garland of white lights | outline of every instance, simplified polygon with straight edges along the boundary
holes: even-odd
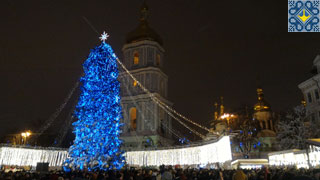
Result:
[[[64,100],[64,101],[56,111],[43,123],[45,125],[41,127],[36,135],[36,136],[40,136],[43,132],[49,128],[53,122],[59,115],[69,101],[77,87],[79,86],[79,81],[77,81],[72,89],[68,95]]]
[[[178,117],[174,116],[173,113],[184,119],[189,122],[209,132],[211,132],[209,129],[196,123],[182,115],[171,108],[159,99],[152,93],[141,84],[129,71],[120,61],[121,60],[117,59],[118,62],[121,66],[136,83],[137,81],[138,86],[146,93],[147,93],[154,102],[160,107],[164,110],[172,117],[185,127],[197,135],[202,138],[205,138],[205,136],[194,130],[178,119]]]
[[[185,120],[200,128],[201,128],[209,132],[211,132],[211,130],[191,120],[184,116],[178,112],[176,111],[165,103],[160,100],[160,99],[155,96],[139,82],[130,72],[120,61],[121,60],[117,59],[118,62],[121,66],[129,75],[134,81],[136,81],[140,88],[142,88],[144,92],[145,92],[150,95],[153,100],[156,101],[175,114]]]
[[[133,99],[131,91],[130,91],[128,86],[125,86],[127,90],[127,91],[129,94],[129,98],[133,101],[135,106],[138,107],[138,106],[135,100]],[[164,127],[167,129],[173,134],[177,137],[179,138],[183,138],[181,137],[175,133],[172,129],[170,129],[166,123],[161,123],[166,126]],[[151,112],[152,113],[155,111],[151,110],[149,106],[146,106],[147,111]],[[140,138],[140,141],[137,142],[142,142],[143,140],[143,138]],[[135,133],[135,138],[138,139],[137,133],[136,135]],[[147,123],[150,123],[148,120]]]
[[[199,124],[198,124],[182,115],[182,114],[179,113],[169,106],[167,105],[163,102],[159,100],[159,104],[160,103],[167,108],[180,117],[185,120],[196,126],[201,128],[209,132],[211,132],[211,130]]]
[[[128,87],[129,86],[125,86],[127,90],[128,94],[129,92],[129,97],[133,103],[134,103],[135,107],[139,107],[138,106],[136,102],[133,98],[131,93]],[[134,131],[136,140],[138,141],[136,142],[141,142],[141,144],[139,145],[141,145],[143,141],[143,137],[138,138],[140,137],[136,135],[138,134]],[[130,129],[130,134],[132,132]],[[138,110],[140,111],[140,107]],[[147,123],[149,123],[148,121]]]
[[[174,116],[174,114],[178,116],[196,126],[205,130],[209,132],[211,132],[211,130],[203,126],[198,124],[191,120],[187,118],[173,109],[163,102],[147,89],[133,76],[125,66],[121,63],[119,59],[117,59],[118,62],[121,66],[128,74],[133,80],[137,82],[138,86],[146,93],[150,96],[152,100],[164,110],[172,117],[185,127],[197,135],[202,138],[206,138],[204,136],[195,130],[194,130],[181,121],[178,117]],[[47,121],[45,121],[44,126],[40,128],[39,132],[35,135],[37,136],[41,136],[43,132],[49,128],[55,119],[59,116],[61,112],[69,101],[73,94],[75,90],[79,85],[79,81],[77,81],[75,85],[70,92],[58,109],[51,115]]]
[[[66,121],[64,126],[63,126],[56,139],[56,142],[53,143],[57,143],[53,145],[59,147],[60,147],[60,146],[62,143],[72,123],[73,119],[73,111],[76,105],[76,103],[72,108],[72,112],[71,110],[67,117],[67,121]]]
[[[133,76],[125,67],[119,60],[118,58],[117,60],[118,62],[134,81],[136,81],[139,86],[147,93],[156,104],[164,110],[172,117],[185,127],[189,130],[196,134],[198,136],[202,138],[203,139],[206,137],[204,136],[195,130],[194,130],[188,126],[175,116],[167,109],[161,104],[159,102],[158,98],[154,98],[156,97],[148,90]]]
[[[162,123],[165,127],[166,128],[174,135],[180,139],[185,138],[187,137],[183,137],[177,134],[176,132],[182,133],[176,130],[171,129],[168,125],[168,123]],[[190,141],[191,143],[191,140]]]
[[[174,130],[170,128],[167,123],[162,123],[165,127],[166,128],[174,135],[180,139],[185,138],[185,137],[180,136],[176,133],[173,131]],[[190,142],[192,141],[190,140],[189,140]]]
[[[76,101],[72,106],[71,111],[68,113],[67,120],[65,123],[65,124],[60,131],[56,139],[57,143],[54,145],[57,147],[59,147],[62,143],[72,123],[73,119],[73,112],[76,106]],[[74,89],[72,89],[71,93],[72,95],[75,90],[79,85],[79,81],[78,81],[75,86]],[[82,72],[81,77],[85,74],[83,73]],[[71,97],[70,95],[69,100]]]
[[[203,139],[205,139],[205,136],[201,134],[195,130],[191,128],[184,123],[170,112],[165,109],[161,104],[158,104],[159,106],[163,108],[164,110],[166,110],[166,112],[172,117],[185,127],[189,130],[196,134],[198,136],[202,138]]]
[[[232,156],[230,143],[230,139],[228,136],[224,136],[215,141],[198,143],[187,147],[167,147],[164,149],[140,151],[129,151],[125,153],[126,161],[129,166],[155,166],[159,167],[161,165],[174,165],[178,164],[187,166],[198,165],[203,166],[208,165],[213,165],[218,163],[221,165],[232,160]],[[21,147],[12,147],[0,146],[0,166],[6,165],[13,166],[31,166],[35,168],[38,162],[44,162],[49,163],[49,167],[53,169],[57,168],[60,169],[63,163],[69,155],[67,149],[57,148],[51,148],[35,147],[31,148]],[[316,152],[315,156],[320,153]]]
[[[179,119],[166,109],[160,104],[156,101],[153,101],[163,109],[172,117],[185,127],[189,130],[196,134],[198,136],[202,138],[203,139],[206,137],[204,136],[195,130],[194,130],[188,126]],[[178,137],[180,138],[179,135]],[[151,98],[152,100],[152,97]]]
[[[199,127],[209,132],[213,132],[211,130],[203,126],[198,124],[191,120],[187,118],[170,107],[164,103],[156,97],[137,80],[129,71],[121,62],[117,57],[117,61],[121,66],[129,75],[132,79],[136,81],[140,88],[142,88],[144,92],[146,92],[151,98],[154,102],[155,102],[163,109],[167,112],[170,111],[187,121],[193,124],[194,125]],[[89,26],[98,34],[99,34],[95,27],[84,17]],[[185,125],[186,129],[187,128],[199,136],[203,138],[206,137],[193,130]],[[171,116],[175,119],[180,123],[182,122],[176,118],[177,117]]]

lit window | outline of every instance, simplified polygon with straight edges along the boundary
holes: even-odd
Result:
[[[134,55],[134,65],[140,64],[139,63],[139,56],[138,52],[135,52]]]
[[[156,65],[159,66],[160,64],[160,59],[161,59],[159,54],[157,54],[156,59]]]
[[[130,111],[130,124],[131,130],[134,130],[134,132],[137,128],[137,115],[136,108],[131,108]]]
[[[133,85],[134,87],[137,86],[137,81],[133,81]]]

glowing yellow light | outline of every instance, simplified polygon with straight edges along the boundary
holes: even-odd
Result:
[[[28,137],[32,134],[31,133],[30,131],[25,131],[27,132],[22,132],[21,134],[23,143],[26,144],[27,138]]]
[[[140,64],[139,63],[139,56],[138,52],[135,52],[134,55],[134,65]]]
[[[26,137],[26,133],[21,133],[22,138],[23,137]]]
[[[137,86],[137,81],[134,81],[133,84],[134,87]]]
[[[226,113],[225,113],[219,117],[221,118],[219,119],[227,119],[235,117],[235,115]]]

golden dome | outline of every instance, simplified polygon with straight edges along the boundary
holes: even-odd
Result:
[[[254,106],[254,110],[257,111],[269,111],[271,110],[271,106],[270,105],[264,98],[264,96],[262,88],[258,88],[257,91],[258,97],[258,101]]]
[[[145,2],[144,2],[140,12],[140,22],[137,28],[131,32],[128,33],[126,37],[126,43],[139,42],[137,41],[148,40],[155,41],[162,45],[162,40],[158,34],[151,28],[149,26],[147,21],[148,15],[148,8]]]

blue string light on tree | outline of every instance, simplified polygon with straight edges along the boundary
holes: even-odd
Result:
[[[123,124],[120,124],[121,114],[122,109],[120,103],[120,84],[117,79],[118,75],[117,58],[110,45],[105,42],[109,35],[104,32],[99,39],[103,42],[92,50],[83,65],[84,75],[80,80],[82,84],[81,89],[81,94],[78,101],[74,115],[77,119],[77,121],[73,123],[75,138],[74,143],[69,149],[69,157],[64,164],[66,168],[78,169],[101,170],[120,169],[124,164],[124,158],[123,153],[120,149],[122,142],[119,138],[121,132],[120,128]]]
[[[185,138],[179,138],[179,142],[182,144],[189,144],[190,141],[184,137]]]

